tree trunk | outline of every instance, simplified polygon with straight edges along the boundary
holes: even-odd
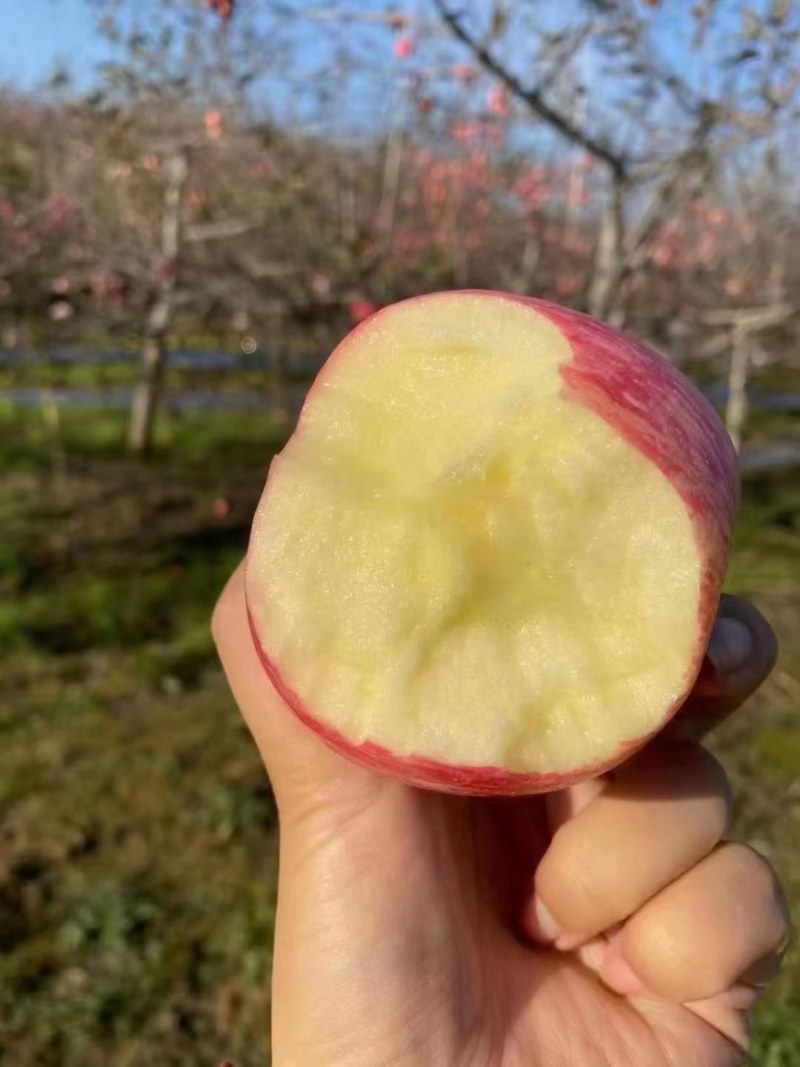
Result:
[[[166,360],[166,349],[163,337],[154,336],[146,339],[142,354],[143,375],[134,392],[130,413],[128,432],[128,448],[134,455],[142,455],[148,452],[152,446],[156,415],[159,409],[163,386],[164,369]]]
[[[590,314],[600,318],[607,318],[614,309],[624,274],[624,203],[625,189],[622,181],[612,175],[612,186],[602,215],[592,277],[588,297],[588,310]]]
[[[509,283],[511,291],[523,294],[529,293],[533,285],[541,254],[541,245],[538,237],[529,234],[526,238],[518,268],[511,273]]]
[[[402,158],[403,132],[402,127],[397,127],[390,133],[386,149],[381,195],[377,215],[377,227],[382,251],[386,253],[391,246],[395,225],[395,218],[400,182]]]
[[[142,354],[142,376],[133,396],[128,428],[128,448],[134,455],[142,455],[151,450],[156,420],[163,391],[163,384],[167,355],[166,339],[173,322],[178,281],[178,268],[183,236],[183,200],[189,173],[189,157],[187,148],[180,147],[167,159],[160,255],[161,260],[157,293],[148,318]]]
[[[726,426],[737,453],[740,449],[743,428],[747,413],[747,385],[749,366],[750,339],[747,331],[737,324],[732,331],[732,347],[729,370],[726,416]]]

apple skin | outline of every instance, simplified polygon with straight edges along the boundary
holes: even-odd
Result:
[[[740,483],[737,455],[729,436],[710,402],[669,362],[643,344],[586,315],[539,300],[522,299],[559,326],[573,348],[574,360],[561,369],[566,393],[602,417],[664,473],[684,501],[692,522],[703,569],[696,652],[698,671],[713,623],[729,559],[731,533],[739,502]]]
[[[416,755],[401,756],[371,741],[355,743],[314,716],[280,674],[267,649],[267,636],[258,632],[248,606],[250,630],[258,657],[277,692],[296,716],[328,746],[351,761],[414,786],[471,796],[513,796],[551,792],[605,773],[638,751],[663,729],[682,707],[701,669],[729,559],[731,533],[739,501],[740,485],[737,454],[711,403],[663,357],[636,340],[587,315],[540,299],[495,291],[459,290],[418,296],[404,303],[451,298],[455,295],[480,295],[527,305],[556,325],[572,346],[572,360],[561,368],[564,395],[594,411],[664,472],[685,503],[694,530],[702,571],[695,645],[683,692],[666,710],[657,730],[625,742],[605,761],[551,774],[517,772],[494,766],[459,766]],[[307,395],[300,420],[315,391],[335,368],[338,358],[347,351],[353,339],[378,317],[391,317],[396,304],[377,311],[348,334],[327,361]]]

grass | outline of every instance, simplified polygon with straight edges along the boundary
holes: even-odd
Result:
[[[163,1064],[208,1064],[229,1057],[241,1067],[266,1061],[268,968],[274,909],[274,809],[264,775],[219,675],[208,629],[209,607],[244,550],[251,511],[280,434],[267,418],[222,416],[165,420],[156,457],[143,467],[119,458],[124,427],[119,416],[69,412],[60,429],[68,470],[52,462],[47,427],[36,418],[6,415],[0,421],[2,552],[0,556],[0,746],[0,1060],[21,1067]],[[212,504],[223,497],[231,506],[226,518],[214,517]]]
[[[208,630],[208,615],[219,589],[244,550],[250,519],[270,459],[284,432],[280,425],[256,414],[203,413],[163,419],[155,457],[141,465],[122,458],[122,414],[66,411],[55,426],[36,413],[0,410],[0,527],[0,970],[0,1061],[19,1067],[142,1067],[152,1064],[199,1067],[227,1058],[244,1067],[268,1061],[268,976],[274,916],[275,813],[264,775],[218,671]],[[775,624],[782,641],[782,660],[766,688],[714,739],[738,790],[737,832],[772,857],[794,902],[800,901],[800,593],[800,482],[787,476],[747,484],[729,587],[754,596]],[[758,1018],[754,1061],[761,1067],[800,1067],[800,960],[795,952]]]

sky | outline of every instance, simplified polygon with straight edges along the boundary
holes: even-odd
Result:
[[[91,78],[92,71],[103,57],[103,46],[97,35],[95,19],[86,0],[0,0],[0,83],[24,90],[32,89],[46,79],[61,64],[67,67],[75,78],[78,87],[84,87]],[[362,0],[349,6],[364,10],[385,8],[384,0]],[[416,5],[407,0],[395,6],[412,10]],[[673,44],[674,29],[668,36],[668,43]]]
[[[51,75],[60,61],[65,61],[76,76],[78,84],[85,83],[97,60],[101,58],[101,47],[94,31],[94,22],[86,0],[0,0],[0,83],[23,89],[31,89]]]
[[[0,0],[0,87],[25,92],[46,86],[49,78],[60,69],[70,74],[70,90],[84,92],[96,84],[99,65],[111,57],[111,50],[98,32],[97,13],[90,0]],[[312,23],[307,27],[300,45],[293,52],[295,63],[292,73],[294,80],[313,86],[329,52],[323,43],[327,34]],[[286,121],[293,121],[296,115],[288,99],[292,95],[295,108],[304,106],[285,79],[277,76],[265,85],[263,80],[253,99],[268,106],[268,113]],[[355,96],[346,103],[347,116],[360,128],[374,119],[373,101]],[[352,8],[363,11],[382,11],[391,0],[353,0]],[[284,0],[284,7],[302,9],[304,4],[312,8],[325,7],[311,0]],[[382,28],[381,33],[387,37],[386,53],[391,60],[391,43],[387,31]],[[136,0],[132,0],[129,10],[136,11]],[[365,120],[361,114],[365,110],[371,112]],[[409,6],[418,0],[403,0]]]
[[[108,55],[107,46],[97,32],[96,15],[90,0],[0,0],[0,85],[24,91],[38,87],[61,66],[66,66],[73,78],[73,88],[87,90],[94,80],[98,65]],[[698,55],[691,54],[692,19],[685,17],[689,0],[664,0],[648,14],[661,54],[689,80],[701,86],[711,72]],[[329,50],[323,43],[329,34],[323,23],[310,21],[299,45],[290,51],[293,58],[292,79],[309,90],[323,83]],[[340,111],[357,122],[362,112],[368,113],[368,126],[376,120],[375,101],[370,94],[360,93],[357,81],[347,86],[348,98],[341,97],[343,87],[336,82],[332,90],[339,98]],[[402,8],[410,12],[428,10],[427,0],[337,0],[336,6],[363,13]],[[378,30],[359,36],[369,51],[364,55],[365,68],[385,61],[387,73],[393,73],[390,33]],[[294,120],[287,102],[290,92],[285,79],[275,78],[260,94],[260,100],[269,102],[271,113],[284,120]],[[539,18],[550,13],[558,23],[571,8],[563,5],[563,0],[540,0]],[[720,5],[722,24],[730,30],[742,16],[735,0]],[[299,11],[306,9],[322,10],[327,6],[317,0],[281,0],[281,6]],[[751,0],[751,7],[766,9],[773,0]],[[466,0],[466,6],[478,9],[489,0]],[[378,116],[379,123],[385,121],[385,107]],[[129,10],[136,10],[136,0],[132,0]],[[269,0],[259,0],[270,11]]]

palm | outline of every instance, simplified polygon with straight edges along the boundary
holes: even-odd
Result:
[[[518,917],[549,835],[543,798],[503,801],[443,797],[384,783],[365,805],[356,804],[344,820],[338,810],[327,826],[317,810],[313,844],[298,849],[300,869],[292,867],[293,900],[279,923],[275,984],[296,1004],[280,968],[291,944],[292,971],[306,987],[302,1002],[313,1009],[291,1042],[303,1064],[303,1047],[316,1054],[314,1062],[358,1065],[421,1063],[550,1067],[691,1064],[715,1067],[739,1062],[735,1048],[686,1008],[650,1000],[629,1001],[608,991],[575,956],[530,946],[518,930]],[[281,1005],[276,1003],[275,1034],[299,1027],[299,1020],[281,1017]],[[305,946],[308,959],[298,965],[298,946]],[[330,1059],[320,1060],[318,1049],[330,1049]]]

